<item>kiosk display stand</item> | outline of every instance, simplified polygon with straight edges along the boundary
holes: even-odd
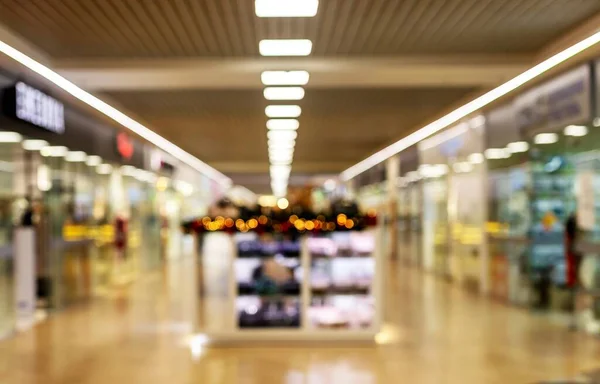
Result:
[[[364,231],[327,232],[318,234],[303,234],[294,239],[278,234],[239,233],[231,236],[235,253],[230,266],[229,277],[229,287],[230,329],[219,332],[209,332],[203,335],[210,344],[268,343],[287,342],[374,342],[381,325],[382,288],[381,229],[375,227]]]

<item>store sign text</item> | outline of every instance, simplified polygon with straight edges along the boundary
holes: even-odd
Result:
[[[65,130],[64,105],[55,99],[36,89],[24,83],[20,82],[15,85],[15,116],[19,119],[53,132],[62,134]]]
[[[543,130],[550,131],[570,124],[585,123],[591,119],[591,107],[590,74],[589,67],[585,66],[579,68],[528,92],[516,99],[515,104],[516,115],[518,126],[521,130],[531,133]]]

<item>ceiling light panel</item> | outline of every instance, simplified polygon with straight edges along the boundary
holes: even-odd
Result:
[[[268,140],[268,148],[271,149],[277,149],[282,148],[280,149],[289,148],[294,148],[295,146],[295,140]]]
[[[588,134],[588,129],[586,126],[578,125],[568,125],[564,130],[564,135],[567,136],[580,137],[584,136]]]
[[[97,166],[101,164],[102,163],[102,159],[100,156],[92,155],[87,157],[86,164],[89,166]]]
[[[299,121],[295,119],[270,119],[272,120],[268,120],[266,125],[269,130],[297,130],[299,127]]]
[[[271,17],[313,17],[318,13],[319,1],[317,0],[255,0],[255,12],[258,17],[268,18]]]
[[[520,153],[527,152],[529,149],[529,145],[527,142],[523,141],[519,141],[517,142],[508,143],[507,148],[511,153]]]
[[[270,118],[298,118],[301,114],[301,108],[296,105],[270,105],[265,108],[265,114]]]
[[[0,143],[20,143],[22,140],[22,136],[19,134],[15,132],[0,132]]]
[[[540,145],[553,144],[557,142],[559,138],[557,133],[542,133],[538,134],[534,137],[534,143]]]
[[[269,86],[300,86],[305,85],[309,82],[310,76],[308,72],[303,70],[298,70],[296,71],[266,71],[262,72],[261,76],[261,80],[264,85]]]
[[[307,39],[267,39],[259,41],[259,51],[262,56],[307,56],[311,54],[312,50],[312,42]]]
[[[267,134],[268,139],[271,140],[280,142],[284,142],[284,143],[293,141],[295,140],[297,136],[297,132],[295,131],[268,131]]]
[[[87,154],[85,152],[79,151],[70,151],[65,155],[65,160],[68,162],[85,162],[87,158]]]
[[[29,140],[23,140],[22,145],[23,149],[30,151],[38,151],[50,144],[47,141],[43,140],[35,140],[31,139]]]
[[[299,100],[303,99],[305,95],[305,90],[301,87],[268,87],[264,89],[263,93],[266,100]]]

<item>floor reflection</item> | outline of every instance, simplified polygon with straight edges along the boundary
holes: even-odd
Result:
[[[169,261],[163,270],[146,276],[131,285],[115,287],[109,294],[88,304],[74,307],[51,317],[33,330],[0,342],[0,384],[57,383],[166,383],[241,384],[268,383],[302,384],[339,383],[347,384],[424,383],[529,383],[558,378],[573,377],[579,372],[597,369],[600,345],[595,338],[569,332],[543,317],[518,309],[506,307],[468,293],[448,283],[406,267],[388,268],[385,325],[377,346],[335,348],[328,346],[292,347],[208,348],[200,339],[193,350],[188,347],[190,329],[218,327],[231,319],[223,299],[223,285],[210,285],[221,281],[226,270],[214,268],[224,260],[196,260],[191,256]],[[203,278],[204,290],[197,289]]]

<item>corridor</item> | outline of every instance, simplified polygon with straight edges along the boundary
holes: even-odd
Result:
[[[256,383],[284,383],[288,384],[353,383],[533,383],[544,380],[574,377],[577,373],[599,367],[600,343],[594,338],[570,332],[542,316],[504,306],[474,295],[410,268],[394,266],[388,269],[385,312],[386,324],[378,346],[333,347],[328,346],[229,348],[210,348],[193,357],[186,343],[199,307],[195,287],[196,269],[191,259],[170,262],[162,272],[146,277],[133,285],[112,292],[109,296],[55,315],[31,331],[0,342],[0,384],[58,383],[201,383],[205,384]]]

